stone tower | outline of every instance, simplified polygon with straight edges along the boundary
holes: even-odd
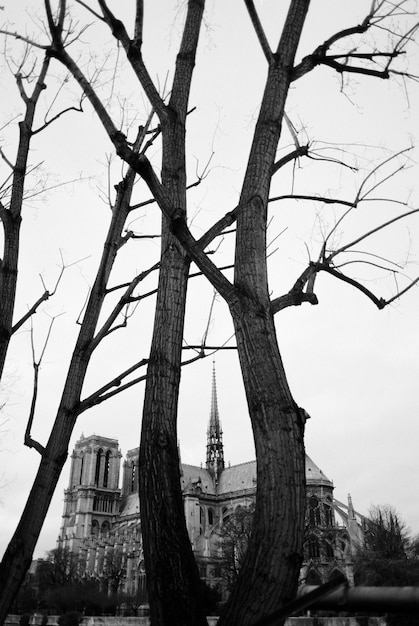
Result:
[[[61,530],[58,540],[58,545],[74,551],[79,547],[80,540],[90,536],[97,536],[108,533],[119,512],[120,491],[119,486],[119,475],[121,455],[117,440],[95,435],[87,437],[82,436],[76,443],[71,459],[71,465],[69,486],[64,493],[64,507]]]
[[[208,425],[207,436],[206,467],[214,479],[216,485],[224,468],[224,455],[221,424],[219,416],[218,407],[215,368],[215,362],[213,363],[212,387],[210,416]]]

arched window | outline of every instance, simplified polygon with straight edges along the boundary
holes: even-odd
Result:
[[[79,484],[82,484],[83,474],[84,460],[84,456],[82,453],[80,461],[80,469],[79,480]]]
[[[324,503],[324,507],[325,525],[327,527],[332,527],[333,525],[333,514],[332,509],[329,505],[325,504]]]
[[[330,537],[325,538],[324,542],[325,554],[326,558],[334,558],[334,549],[333,544],[334,546],[333,537],[328,536]]]
[[[212,509],[208,509],[208,521],[209,525],[213,525],[214,521],[214,514]]]
[[[308,550],[309,558],[319,558],[320,554],[319,543],[316,537],[312,536],[309,537],[308,546]]]
[[[103,456],[103,451],[100,447],[97,453],[96,461],[95,476],[95,486],[99,486],[101,463]]]
[[[309,499],[309,525],[311,528],[320,525],[320,514],[319,501],[316,496],[311,496]]]
[[[135,461],[133,461],[131,467],[131,477],[130,490],[132,494],[135,490],[136,484],[136,465]]]
[[[91,534],[94,536],[98,536],[99,532],[99,524],[97,520],[93,520],[92,522],[91,529]]]
[[[110,529],[110,525],[108,521],[105,521],[102,523],[101,532],[105,534],[109,533]]]
[[[110,450],[108,450],[105,455],[104,472],[103,486],[106,488],[108,487],[109,474],[110,466],[110,458],[111,454]]]
[[[310,569],[306,577],[305,581],[307,585],[321,585],[322,583],[321,577],[320,577],[319,573],[312,569]]]

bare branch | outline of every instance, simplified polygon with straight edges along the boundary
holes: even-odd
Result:
[[[30,410],[27,424],[24,437],[24,443],[27,447],[36,449],[41,456],[43,456],[45,452],[45,448],[38,442],[31,437],[31,431],[35,413],[38,391],[39,375],[39,371],[48,343],[51,333],[53,324],[56,318],[57,317],[53,317],[50,322],[47,334],[39,359],[37,360],[35,355],[35,351],[33,331],[33,326],[31,322],[31,334],[30,332],[33,362],[34,376],[33,387],[33,391]]]
[[[316,296],[313,292],[314,283],[314,279],[316,271],[311,262],[294,284],[288,293],[276,298],[271,301],[271,310],[273,314],[291,306],[300,306],[302,303],[307,302],[313,305],[318,305],[318,300]],[[307,291],[303,291],[305,287]]]
[[[48,300],[50,296],[50,292],[46,290],[30,308],[27,312],[12,328],[12,334],[16,333],[27,320],[32,317],[34,313],[35,313],[42,302]]]
[[[98,13],[94,11],[91,7],[81,0],[76,0],[76,3],[81,5],[82,6],[99,20],[104,22],[105,21],[103,17]]]
[[[134,34],[134,39],[135,45],[141,48],[143,39],[143,32],[144,10],[144,0],[137,0],[136,5],[135,27]]]
[[[166,107],[153,82],[147,70],[142,58],[141,47],[136,46],[135,42],[131,41],[123,23],[115,17],[104,0],[98,0],[98,2],[103,14],[103,18],[110,28],[115,39],[120,42],[125,51],[126,55],[150,102],[160,119],[167,117]]]
[[[304,200],[320,202],[326,204],[340,204],[344,206],[354,207],[355,206],[353,202],[335,198],[330,198],[322,196],[311,195],[297,194],[283,194],[285,195],[277,196],[268,199],[269,203],[288,199],[299,200]]]
[[[419,209],[412,209],[412,210],[397,216],[387,221],[373,229],[362,235],[361,236],[328,255],[328,261],[329,261],[339,254],[347,250],[360,242],[390,225],[398,221],[414,214],[419,213]]]
[[[381,21],[389,17],[394,17],[394,11],[390,10],[382,15],[378,14],[384,3],[377,3],[373,2],[370,11],[361,24],[339,31],[326,40],[312,54],[307,56],[294,68],[292,80],[298,79],[318,65],[327,65],[339,72],[355,73],[373,76],[384,79],[389,78],[391,73],[397,73],[409,77],[413,77],[409,73],[390,70],[390,65],[392,61],[403,53],[403,48],[418,28],[417,23],[403,35],[392,33],[398,40],[391,51],[375,51],[367,53],[360,53],[353,49],[346,54],[336,55],[326,55],[334,43],[355,35],[362,35]],[[365,66],[354,66],[349,64],[350,59],[363,59],[373,62],[380,57],[389,59],[384,69],[376,69]],[[335,59],[342,58],[347,62],[340,63]]]
[[[0,34],[25,42],[31,46],[47,51],[49,48],[49,44],[45,45],[42,45],[35,41],[25,36],[23,36],[16,32],[12,32],[7,30],[8,29],[0,29]]]
[[[83,109],[81,105],[79,107],[71,106],[64,109],[55,115],[49,120],[44,123],[41,127],[31,132],[34,136],[35,135],[40,132],[41,132],[66,113],[71,112],[69,111],[83,112]]]
[[[309,149],[309,145],[302,145],[304,146],[299,146],[294,150],[280,159],[275,163],[272,168],[272,176],[281,168],[288,163],[302,156],[308,156]]]
[[[270,47],[256,9],[253,0],[244,0],[247,9],[253,26],[266,59],[270,63],[273,59],[273,53]]]
[[[133,292],[140,282],[145,279],[148,275],[159,267],[159,264],[155,264],[150,268],[137,275],[129,284],[124,294],[120,299],[107,319],[95,336],[91,343],[91,350],[93,351],[97,346],[109,333],[115,321],[122,310],[130,301]]]
[[[104,401],[103,394],[114,387],[121,387],[118,391],[119,392],[127,388],[126,384],[121,386],[122,380],[141,367],[147,365],[149,359],[142,359],[124,371],[92,394],[80,402],[78,406],[77,413],[80,414],[95,405]],[[136,380],[138,381],[144,379],[144,376]]]

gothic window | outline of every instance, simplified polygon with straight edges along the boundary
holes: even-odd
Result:
[[[325,503],[324,507],[325,523],[326,527],[332,527],[333,525],[333,513],[331,507]]]
[[[99,524],[97,520],[93,520],[92,522],[91,529],[91,533],[93,536],[97,536],[99,533]]]
[[[212,525],[214,522],[214,516],[213,511],[212,509],[208,509],[208,521],[209,525]]]
[[[309,500],[309,526],[311,527],[320,526],[320,514],[319,501],[316,496],[311,496]]]
[[[110,526],[109,522],[106,521],[102,523],[102,525],[101,529],[102,533],[109,533],[110,529]]]
[[[84,455],[82,453],[80,461],[80,469],[79,480],[79,484],[82,484],[83,474],[84,459]]]
[[[325,556],[328,558],[334,558],[333,539],[333,537],[329,537],[324,540],[325,551]]]
[[[322,584],[322,581],[320,576],[319,573],[312,569],[308,572],[306,579],[306,584],[311,585],[317,585],[317,586]]]
[[[98,510],[99,502],[98,496],[95,495],[94,497],[93,504],[93,510],[96,511]]]
[[[130,490],[132,494],[135,490],[136,480],[136,465],[134,461],[133,460],[131,467],[131,479]]]
[[[319,542],[318,541],[316,537],[310,535],[308,543],[308,548],[309,558],[319,558],[320,554]]]
[[[110,459],[111,453],[109,449],[106,453],[105,457],[104,472],[103,486],[106,488],[108,487],[109,474],[110,466]]]
[[[97,452],[96,462],[95,475],[95,486],[99,486],[100,473],[101,465],[101,461],[103,457],[103,450],[100,448]]]

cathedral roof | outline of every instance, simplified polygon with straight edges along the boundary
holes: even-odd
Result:
[[[220,494],[226,494],[232,492],[236,492],[255,488],[256,484],[256,461],[252,461],[243,463],[225,468],[220,476],[218,492]]]
[[[257,475],[256,460],[243,463],[224,468],[218,479],[218,488],[216,488],[215,482],[210,472],[205,468],[198,466],[182,464],[182,470],[181,485],[184,492],[200,489],[204,494],[213,495],[224,495],[256,488],[256,479]],[[307,454],[306,457],[306,483],[309,485],[323,485],[329,487],[333,486],[332,482],[312,460]]]
[[[181,466],[182,471],[181,480],[181,485],[182,491],[188,491],[197,489],[201,489],[203,493],[206,493],[210,495],[215,495],[216,492],[213,478],[209,471],[205,468],[198,466],[183,464]]]
[[[333,484],[316,464],[312,460],[306,453],[306,471],[305,469],[306,477],[306,485],[315,484],[322,484],[328,486],[333,486]]]

